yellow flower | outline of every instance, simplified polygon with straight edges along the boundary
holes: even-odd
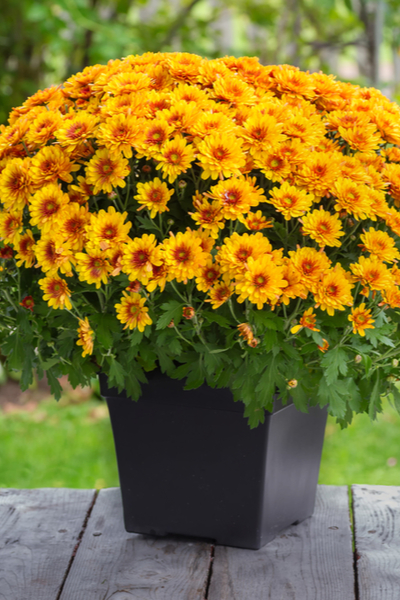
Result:
[[[231,177],[231,178],[221,181],[216,185],[211,187],[207,195],[214,200],[218,201],[221,208],[221,213],[224,218],[235,220],[241,215],[250,211],[251,207],[258,206],[260,202],[265,202],[266,200],[262,190],[255,186],[256,178],[242,177],[241,178]]]
[[[168,280],[176,279],[179,282],[187,282],[188,279],[192,279],[198,275],[201,268],[207,263],[208,255],[203,250],[201,246],[201,239],[194,234],[189,228],[185,233],[180,232],[175,236],[171,234],[170,238],[164,241],[163,246],[165,254],[165,261],[167,265],[169,274]]]
[[[300,189],[290,185],[285,181],[279,188],[277,187],[273,188],[270,193],[270,198],[266,200],[266,202],[273,205],[279,213],[280,213],[284,216],[285,220],[289,220],[293,217],[299,217],[309,210],[314,200],[313,196]]]
[[[303,328],[307,328],[313,331],[321,331],[315,327],[316,323],[316,316],[313,312],[313,307],[311,307],[305,311],[300,319],[299,324],[291,328],[291,334],[295,334]]]
[[[75,202],[70,202],[65,208],[62,213],[62,221],[60,225],[60,234],[70,245],[74,251],[82,251],[84,245],[87,240],[86,235],[86,228],[90,221],[90,215],[86,206],[82,206]]]
[[[217,281],[221,274],[221,272],[217,264],[213,263],[211,258],[206,264],[200,271],[198,276],[196,279],[196,286],[199,291],[207,292]]]
[[[214,310],[218,308],[228,300],[232,296],[234,289],[233,285],[229,282],[229,278],[225,278],[221,281],[215,283],[208,293],[208,297],[204,302],[210,302],[212,307]]]
[[[280,296],[287,285],[287,281],[283,277],[283,268],[275,264],[270,255],[264,255],[254,260],[251,256],[248,260],[248,268],[244,274],[243,278],[236,284],[236,292],[239,296],[237,302],[242,303],[247,298],[254,304],[256,304],[258,309],[262,309],[266,302],[275,303]]]
[[[111,159],[117,159],[122,153],[128,159],[133,156],[132,148],[139,140],[142,135],[143,122],[134,115],[116,114],[104,121],[97,131],[96,136],[100,144],[106,147],[109,152]]]
[[[358,307],[352,309],[351,313],[348,317],[348,321],[352,322],[353,330],[354,334],[358,333],[360,336],[365,336],[365,329],[370,328],[374,328],[373,324],[375,321],[371,317],[371,310],[365,310],[365,303],[361,303]]]
[[[86,143],[94,134],[97,127],[98,120],[95,116],[83,111],[80,111],[76,113],[70,113],[65,116],[60,124],[58,129],[56,132],[56,137],[59,143],[62,147],[66,148],[67,152],[71,153],[77,150],[82,150]]]
[[[79,320],[78,334],[79,340],[76,342],[78,346],[82,346],[82,358],[89,354],[92,355],[93,349],[94,331],[91,329],[89,321],[87,317],[83,320]]]
[[[289,251],[290,261],[299,274],[301,282],[305,285],[308,290],[313,291],[316,285],[325,271],[330,267],[331,262],[324,252],[315,250],[314,248],[302,247],[304,248],[299,248],[295,251]]]
[[[273,221],[269,220],[264,216],[262,214],[261,210],[255,212],[249,212],[245,217],[242,215],[239,216],[239,220],[245,225],[247,229],[254,231],[259,231],[264,229],[273,227]]]
[[[195,158],[193,147],[194,146],[188,145],[184,137],[180,135],[176,135],[173,139],[164,143],[159,152],[154,155],[154,157],[158,163],[156,167],[158,169],[162,169],[164,178],[168,177],[169,183],[173,183],[180,174],[186,172]]]
[[[169,210],[167,204],[174,192],[174,190],[169,190],[167,184],[156,177],[155,179],[149,182],[137,184],[137,188],[138,194],[134,197],[141,206],[138,210],[146,208],[150,211],[150,217],[154,218],[158,212],[160,214]]]
[[[109,151],[104,148],[97,151],[94,157],[90,160],[86,169],[86,181],[89,185],[93,185],[93,194],[97,195],[100,191],[111,193],[114,186],[125,188],[126,184],[123,178],[129,174],[130,169],[128,165],[128,160],[121,157],[115,158],[111,158]]]
[[[1,201],[6,209],[13,211],[22,210],[28,202],[30,197],[34,190],[34,186],[30,169],[31,160],[27,159],[13,158],[6,166],[1,173],[0,178],[0,195]]]
[[[149,276],[149,280],[146,286],[147,291],[151,292],[155,290],[158,286],[160,288],[160,292],[163,292],[167,281],[168,275],[168,270],[164,261],[159,265],[152,265],[152,271]]]
[[[220,266],[223,273],[228,273],[232,278],[243,275],[246,270],[248,261],[251,257],[255,259],[265,254],[272,253],[272,247],[268,239],[259,232],[255,234],[246,234],[240,235],[235,232],[231,236],[224,239],[224,243],[218,252],[216,259]]]
[[[364,152],[370,152],[379,148],[379,145],[384,143],[380,135],[376,129],[376,125],[372,123],[364,123],[351,128],[338,127],[338,132],[343,139],[348,142],[350,148]]]
[[[34,250],[35,240],[31,230],[27,230],[20,238],[19,242],[15,244],[17,252],[15,257],[16,263],[18,267],[25,266],[25,268],[31,268],[35,261],[35,254]]]
[[[375,257],[367,258],[360,256],[358,263],[354,263],[349,266],[354,275],[356,280],[360,282],[364,287],[362,293],[367,296],[370,290],[384,290],[390,287],[393,283],[393,281],[391,273],[387,267]]]
[[[323,345],[321,346],[318,345],[318,349],[323,353],[325,353],[329,347],[329,344],[327,340],[323,338]]]
[[[124,223],[127,216],[127,212],[121,213],[116,211],[113,206],[109,206],[107,212],[102,209],[96,214],[91,214],[90,222],[86,228],[87,237],[91,245],[98,247],[103,250],[113,247],[125,242],[129,239],[128,234],[132,226],[131,222]]]
[[[62,188],[53,183],[40,188],[31,199],[29,208],[31,216],[30,224],[35,225],[45,233],[52,231],[55,226],[59,226],[63,219],[63,210],[69,202],[69,196],[60,190]]]
[[[251,325],[248,323],[241,323],[236,327],[239,331],[239,336],[241,337],[250,345],[252,341],[254,338],[254,334]]]
[[[295,179],[297,185],[305,188],[308,192],[313,194],[317,197],[322,197],[330,193],[333,185],[340,173],[337,156],[331,152],[322,152],[314,151],[308,153],[304,158]]]
[[[245,154],[242,149],[242,141],[232,135],[223,134],[219,135],[212,134],[208,136],[197,145],[199,165],[203,170],[201,175],[202,179],[206,179],[210,178],[215,179],[219,178],[221,175],[228,178],[233,175],[238,176],[242,175],[240,169],[245,166],[246,162]]]
[[[6,244],[16,244],[19,242],[23,228],[22,217],[22,212],[16,212],[12,211],[8,212],[0,212],[0,239]]]
[[[288,259],[284,259],[282,277],[287,282],[287,286],[285,287],[279,300],[281,302],[286,305],[288,305],[291,299],[299,297],[305,299],[308,293],[302,281],[300,273],[295,269],[292,263]]]
[[[340,264],[336,264],[334,268],[325,271],[317,285],[314,294],[316,302],[316,307],[327,311],[329,315],[333,316],[335,310],[345,310],[345,306],[352,306],[353,300],[350,290],[354,287],[350,281],[346,273]]]
[[[368,232],[365,232],[359,237],[364,244],[358,245],[364,250],[369,252],[380,261],[385,262],[393,262],[400,259],[400,254],[395,245],[395,240],[384,231],[376,230],[371,227]]]
[[[329,211],[325,211],[321,206],[319,209],[307,214],[302,220],[302,230],[303,234],[308,235],[317,242],[319,246],[335,246],[340,247],[341,243],[338,238],[343,236],[344,234],[341,223],[337,214],[332,215]]]
[[[43,279],[39,280],[39,285],[44,293],[43,299],[48,302],[49,306],[55,309],[64,309],[64,307],[70,310],[73,308],[70,300],[71,293],[67,285],[66,281],[55,275],[51,276],[48,276]]]
[[[259,168],[267,177],[269,179],[274,182],[282,182],[291,175],[291,166],[287,157],[281,152],[279,146],[276,148],[266,151],[260,156],[255,159],[255,166]]]
[[[210,203],[198,193],[193,198],[193,204],[196,210],[195,213],[190,212],[191,217],[197,225],[201,226],[204,230],[209,230],[211,235],[215,239],[217,239],[219,234],[220,229],[224,229],[225,222],[222,211],[221,203],[217,201]]]
[[[152,321],[148,314],[148,308],[144,306],[146,300],[137,293],[129,293],[123,292],[123,296],[120,303],[115,305],[117,313],[117,318],[125,325],[124,329],[131,329],[136,328],[142,333],[147,325],[151,325]]]
[[[63,149],[58,146],[45,146],[38,151],[36,155],[32,158],[30,171],[33,182],[37,186],[43,186],[50,183],[56,183],[59,178],[68,183],[73,182],[73,177],[70,173],[80,169],[80,165],[72,163],[68,155]]]
[[[75,258],[68,243],[64,242],[60,237],[48,233],[43,235],[33,248],[36,256],[38,266],[41,267],[42,271],[51,275],[56,274],[58,270],[67,276],[72,276],[72,265],[75,264]]]
[[[367,194],[367,190],[366,186],[354,183],[352,180],[340,177],[335,182],[332,192],[337,197],[337,202],[335,205],[335,210],[340,211],[345,211],[353,215],[357,219],[366,219],[369,215],[371,208],[371,203]]]
[[[61,124],[62,120],[60,113],[56,111],[45,110],[44,112],[39,114],[32,122],[26,135],[26,142],[30,145],[37,147],[43,147],[51,139],[55,137],[55,133]]]
[[[275,117],[268,114],[264,114],[257,108],[252,111],[249,117],[245,122],[240,135],[244,139],[243,149],[249,151],[252,156],[259,157],[265,151],[275,146],[286,139],[286,136],[282,133],[283,127],[282,123],[278,123]]]
[[[90,284],[94,283],[97,289],[101,287],[101,283],[107,284],[109,275],[112,269],[112,268],[103,251],[89,247],[88,246],[86,249],[87,253],[78,253],[75,255],[76,261],[76,269],[79,275],[80,281],[85,281]]]
[[[138,158],[148,157],[149,158],[157,155],[160,151],[163,145],[169,140],[170,136],[173,131],[173,127],[168,124],[165,119],[155,118],[154,119],[143,124],[143,131],[141,136],[135,144],[135,150],[136,148]]]
[[[153,274],[153,267],[161,266],[163,262],[161,246],[157,246],[157,242],[154,234],[145,234],[140,238],[135,238],[129,241],[124,248],[124,254],[122,260],[122,271],[128,274],[130,281],[139,280],[143,285],[147,285]]]

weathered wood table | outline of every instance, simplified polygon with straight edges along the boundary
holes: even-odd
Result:
[[[356,485],[352,487],[353,529],[350,520],[347,487],[319,486],[316,509],[313,517],[284,531],[275,540],[259,551],[245,550],[212,545],[206,542],[174,537],[158,538],[126,533],[123,527],[119,488],[112,488],[99,491],[63,489],[0,490],[0,600],[205,600],[388,600],[400,600],[400,487]]]

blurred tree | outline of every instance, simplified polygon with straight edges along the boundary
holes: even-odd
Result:
[[[380,73],[379,52],[383,43],[392,57],[394,76],[393,87],[400,84],[400,35],[400,0],[3,0],[0,27],[0,122],[4,122],[11,107],[19,105],[29,95],[46,86],[59,83],[88,64],[103,63],[109,59],[147,51],[183,50],[211,57],[227,54],[240,55],[258,55],[264,64],[290,63],[306,69],[337,72],[339,58],[346,53],[358,57],[360,82],[379,84]]]

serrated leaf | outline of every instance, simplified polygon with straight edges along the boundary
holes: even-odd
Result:
[[[225,328],[229,328],[233,325],[232,324],[228,319],[218,314],[214,313],[210,311],[204,311],[203,310],[202,315],[208,322],[212,323],[216,323],[222,327]]]
[[[379,371],[376,371],[375,382],[370,396],[369,403],[369,408],[368,412],[371,419],[376,419],[376,414],[382,410],[382,405],[380,395],[380,385],[379,387],[380,380]]]
[[[277,346],[278,341],[277,332],[274,330],[269,330],[265,333],[264,338],[263,345],[265,349],[265,352],[270,352],[273,348]]]
[[[244,417],[247,417],[250,429],[255,429],[259,424],[263,424],[265,421],[265,410],[257,406],[257,403],[253,402],[246,406],[244,410]]]
[[[173,320],[176,326],[180,321],[182,313],[182,304],[175,300],[170,300],[170,301],[161,305],[161,308],[165,313],[158,318],[156,329],[158,330],[166,328],[171,322]]]
[[[113,356],[107,358],[110,366],[109,377],[109,382],[110,386],[115,385],[120,391],[124,388],[126,372],[122,366]]]
[[[127,396],[136,402],[138,400],[141,394],[141,388],[140,384],[138,380],[132,372],[129,372],[126,377],[125,382]]]
[[[197,363],[191,365],[191,369],[185,383],[184,390],[196,389],[202,385],[203,385],[205,377],[202,365],[199,360]]]
[[[17,370],[21,370],[23,366],[24,358],[24,344],[19,329],[15,333],[11,334],[3,345],[3,349],[8,355],[7,364],[10,369]]]
[[[346,402],[342,395],[337,391],[337,387],[332,385],[328,385],[326,378],[322,376],[320,382],[318,389],[318,399],[321,406],[329,405],[330,412],[336,417],[343,418],[346,412]]]
[[[175,366],[172,360],[167,353],[163,348],[157,348],[157,355],[160,367],[163,373],[167,373],[171,372],[174,368]]]
[[[336,347],[326,353],[321,361],[321,364],[324,368],[324,376],[328,385],[332,385],[337,379],[340,373],[345,376],[348,371],[348,363],[349,357],[347,353],[341,347]]]
[[[50,369],[54,366],[59,363],[59,358],[55,357],[53,357],[41,362],[42,369],[46,371]]]
[[[62,393],[62,387],[59,381],[51,369],[47,369],[46,374],[47,380],[50,386],[51,392],[54,396],[57,401],[60,400]]]
[[[33,382],[33,362],[35,358],[35,354],[32,346],[28,345],[25,349],[25,353],[23,365],[20,382],[20,386],[22,390],[27,390]]]
[[[253,311],[252,318],[256,326],[262,326],[268,329],[282,332],[284,329],[284,323],[282,318],[274,315],[271,311],[257,310],[258,311]]]
[[[143,338],[143,332],[141,332],[137,329],[136,329],[134,330],[133,330],[130,336],[130,342],[132,347],[136,346],[140,344]]]

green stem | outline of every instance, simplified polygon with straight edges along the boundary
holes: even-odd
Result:
[[[183,297],[177,289],[172,281],[169,282],[175,292],[181,299],[185,304],[189,304],[188,299]]]

